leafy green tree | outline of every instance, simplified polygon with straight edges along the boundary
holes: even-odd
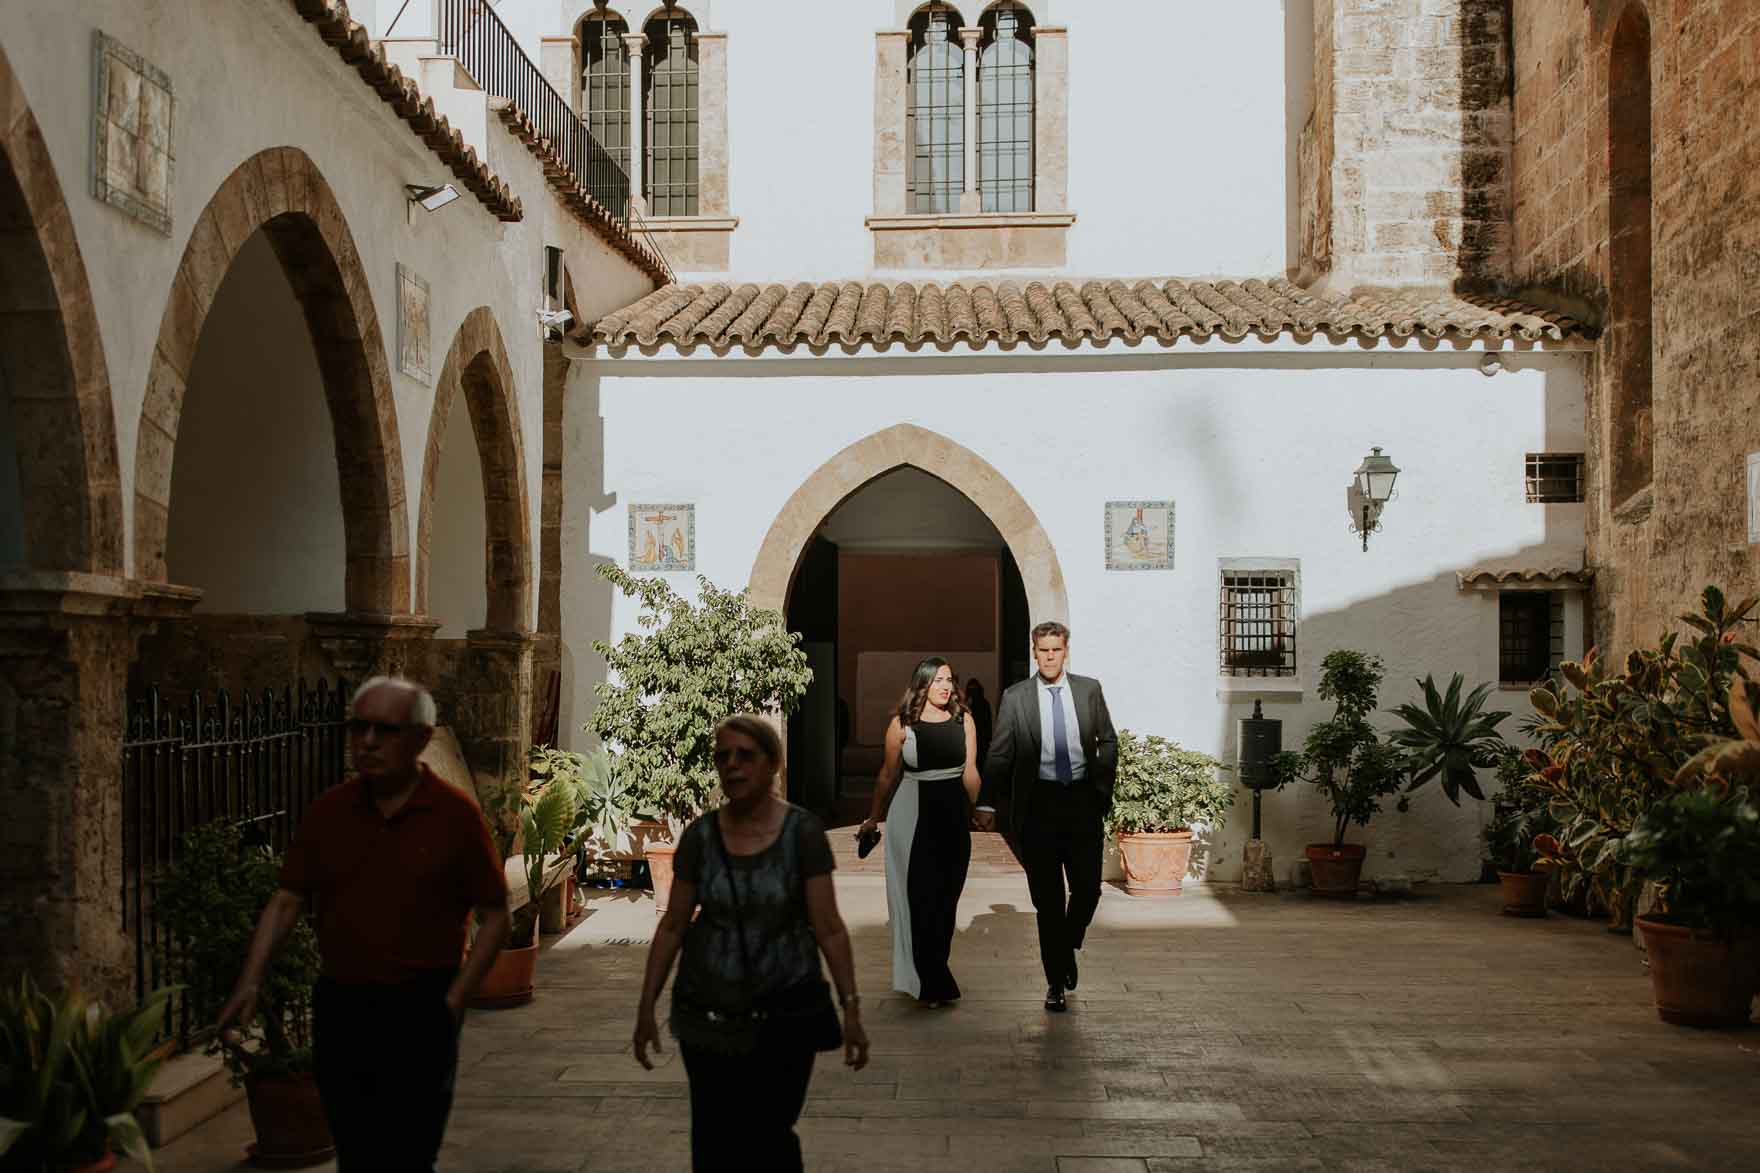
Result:
[[[1383,799],[1400,791],[1406,772],[1405,757],[1398,747],[1384,740],[1366,718],[1377,706],[1379,687],[1384,675],[1381,658],[1343,648],[1327,654],[1322,661],[1319,696],[1336,704],[1333,717],[1312,727],[1301,751],[1282,751],[1272,761],[1278,789],[1298,781],[1315,785],[1329,802],[1334,822],[1333,846],[1342,846],[1350,823],[1365,827],[1379,810]]]
[[[1108,834],[1185,831],[1198,821],[1219,830],[1233,801],[1233,788],[1219,776],[1226,768],[1209,755],[1181,748],[1177,743],[1155,735],[1136,734],[1127,729],[1118,731],[1118,767],[1113,793],[1113,804],[1106,819]]]
[[[712,763],[714,725],[741,712],[795,711],[813,677],[806,658],[779,612],[752,607],[745,591],[729,592],[698,575],[699,595],[695,603],[677,593],[664,578],[637,576],[613,564],[602,564],[597,572],[641,605],[640,632],[628,633],[614,645],[596,640],[593,646],[605,659],[613,677],[595,687],[599,703],[587,728],[616,751],[619,775],[628,782],[632,809],[662,817],[676,830],[713,804],[719,783]]]

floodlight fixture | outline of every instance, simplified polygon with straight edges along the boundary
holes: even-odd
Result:
[[[425,211],[434,212],[458,199],[461,194],[450,182],[438,185],[405,184],[408,201],[420,205]]]

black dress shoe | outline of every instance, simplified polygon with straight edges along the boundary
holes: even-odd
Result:
[[[1072,952],[1069,962],[1065,983],[1065,988],[1069,990],[1075,990],[1078,985],[1079,974],[1076,960]]]
[[[1046,1010],[1059,1013],[1067,1011],[1067,1005],[1063,990],[1056,986],[1049,986],[1044,1003]]]

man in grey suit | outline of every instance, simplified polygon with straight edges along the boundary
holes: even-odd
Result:
[[[1057,1013],[1067,1009],[1064,991],[1076,988],[1079,976],[1075,957],[1099,903],[1103,846],[1102,821],[1111,805],[1117,762],[1117,738],[1099,681],[1065,672],[1070,629],[1054,620],[1036,625],[1031,633],[1036,675],[1007,689],[1000,700],[977,807],[977,826],[986,831],[995,826],[1000,806],[1004,831],[1024,867],[1037,917],[1041,958],[1048,985],[1045,1007]]]

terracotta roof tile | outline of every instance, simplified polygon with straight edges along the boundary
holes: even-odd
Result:
[[[1058,341],[1072,348],[1085,340],[1170,343],[1179,338],[1344,335],[1571,342],[1593,338],[1594,330],[1566,316],[1506,299],[1434,289],[1361,287],[1346,294],[1318,294],[1276,277],[1210,281],[1174,279],[1043,281],[862,282],[822,283],[666,286],[578,332],[577,340],[611,347],[706,346],[715,350],[910,346],[928,344],[947,349],[962,341],[974,350],[998,340],[1004,346]]]
[[[1522,586],[1534,588],[1584,589],[1591,583],[1594,577],[1593,569],[1579,567],[1575,569],[1560,567],[1540,568],[1487,566],[1457,571],[1457,582],[1460,589],[1492,590],[1504,586]]]

